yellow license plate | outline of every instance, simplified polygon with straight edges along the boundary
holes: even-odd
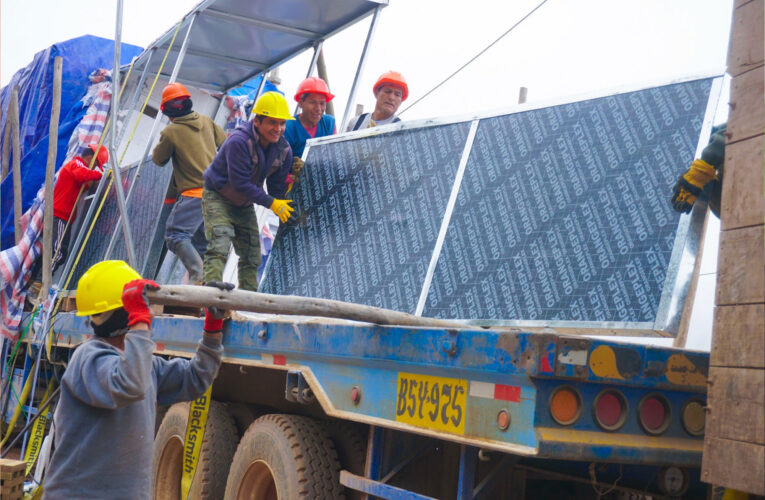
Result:
[[[464,380],[399,372],[396,411],[396,421],[422,427],[464,435],[466,405],[468,381]]]

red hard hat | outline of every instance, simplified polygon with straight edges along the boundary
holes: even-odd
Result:
[[[163,90],[162,94],[162,98],[160,110],[164,112],[164,107],[167,102],[174,99],[182,97],[186,97],[190,98],[191,94],[187,90],[183,84],[179,83],[171,83],[166,86]]]
[[[299,102],[301,96],[306,93],[315,93],[324,95],[327,102],[331,101],[334,97],[334,95],[330,93],[327,84],[323,79],[316,77],[308,77],[299,84],[297,92],[294,97],[295,101]]]
[[[393,71],[388,71],[381,75],[373,86],[373,93],[376,94],[381,85],[390,84],[402,87],[403,91],[402,102],[406,100],[409,94],[407,82],[400,73]]]
[[[96,162],[98,166],[103,167],[108,161],[109,157],[108,150],[103,146],[99,146],[97,143],[93,143],[88,146],[96,157]]]

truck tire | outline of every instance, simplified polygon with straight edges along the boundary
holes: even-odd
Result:
[[[338,420],[326,420],[321,423],[335,446],[342,469],[350,472],[356,475],[365,476],[365,469],[367,444],[366,433],[364,433],[365,426],[355,423]],[[347,500],[361,500],[365,497],[363,493],[346,489],[345,494]]]
[[[343,489],[339,482],[340,466],[334,446],[320,423],[308,417],[282,414],[267,414],[254,421],[240,441],[230,469],[224,499],[231,500],[324,499],[344,499]]]
[[[190,498],[215,500],[221,498],[224,492],[228,469],[236,448],[238,437],[234,420],[223,405],[215,401],[211,401],[196,473],[191,488]],[[173,404],[168,410],[156,435],[154,443],[152,475],[152,498],[159,500],[179,500],[181,496],[181,469],[183,461],[184,442],[189,410],[189,402]]]

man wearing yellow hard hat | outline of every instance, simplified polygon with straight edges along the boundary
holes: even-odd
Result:
[[[231,244],[239,257],[238,270],[239,285],[241,289],[257,291],[257,271],[260,261],[259,230],[254,208],[256,203],[272,210],[283,224],[288,221],[293,211],[290,200],[285,199],[287,188],[287,176],[291,171],[293,156],[290,146],[283,136],[287,120],[292,120],[286,99],[279,92],[265,92],[257,101],[253,109],[253,118],[236,129],[222,145],[210,166],[205,171],[202,204],[208,248],[204,258],[204,281],[221,281]],[[264,184],[268,187],[268,193],[263,189]]]
[[[89,316],[95,336],[77,347],[68,364],[62,380],[60,398],[54,417],[54,449],[45,482],[44,498],[149,498],[156,406],[195,399],[205,392],[216,376],[222,357],[221,332],[225,311],[206,311],[203,335],[191,360],[176,358],[169,360],[152,355],[155,345],[151,338],[152,317],[145,291],[159,288],[153,281],[144,279],[124,261],[103,261],[91,267],[79,280],[76,294],[77,316]],[[232,289],[233,284],[215,283],[219,289]]]

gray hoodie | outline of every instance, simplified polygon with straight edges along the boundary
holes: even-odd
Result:
[[[153,443],[155,424],[156,404],[167,405],[175,402],[192,400],[203,394],[217,374],[223,350],[219,336],[203,336],[192,360],[176,358],[169,360],[153,355],[154,345],[149,331],[131,331],[126,334],[124,353],[97,337],[85,342],[76,349],[63,376],[60,398],[54,417],[55,447],[44,483],[44,499],[149,499],[150,493]]]

